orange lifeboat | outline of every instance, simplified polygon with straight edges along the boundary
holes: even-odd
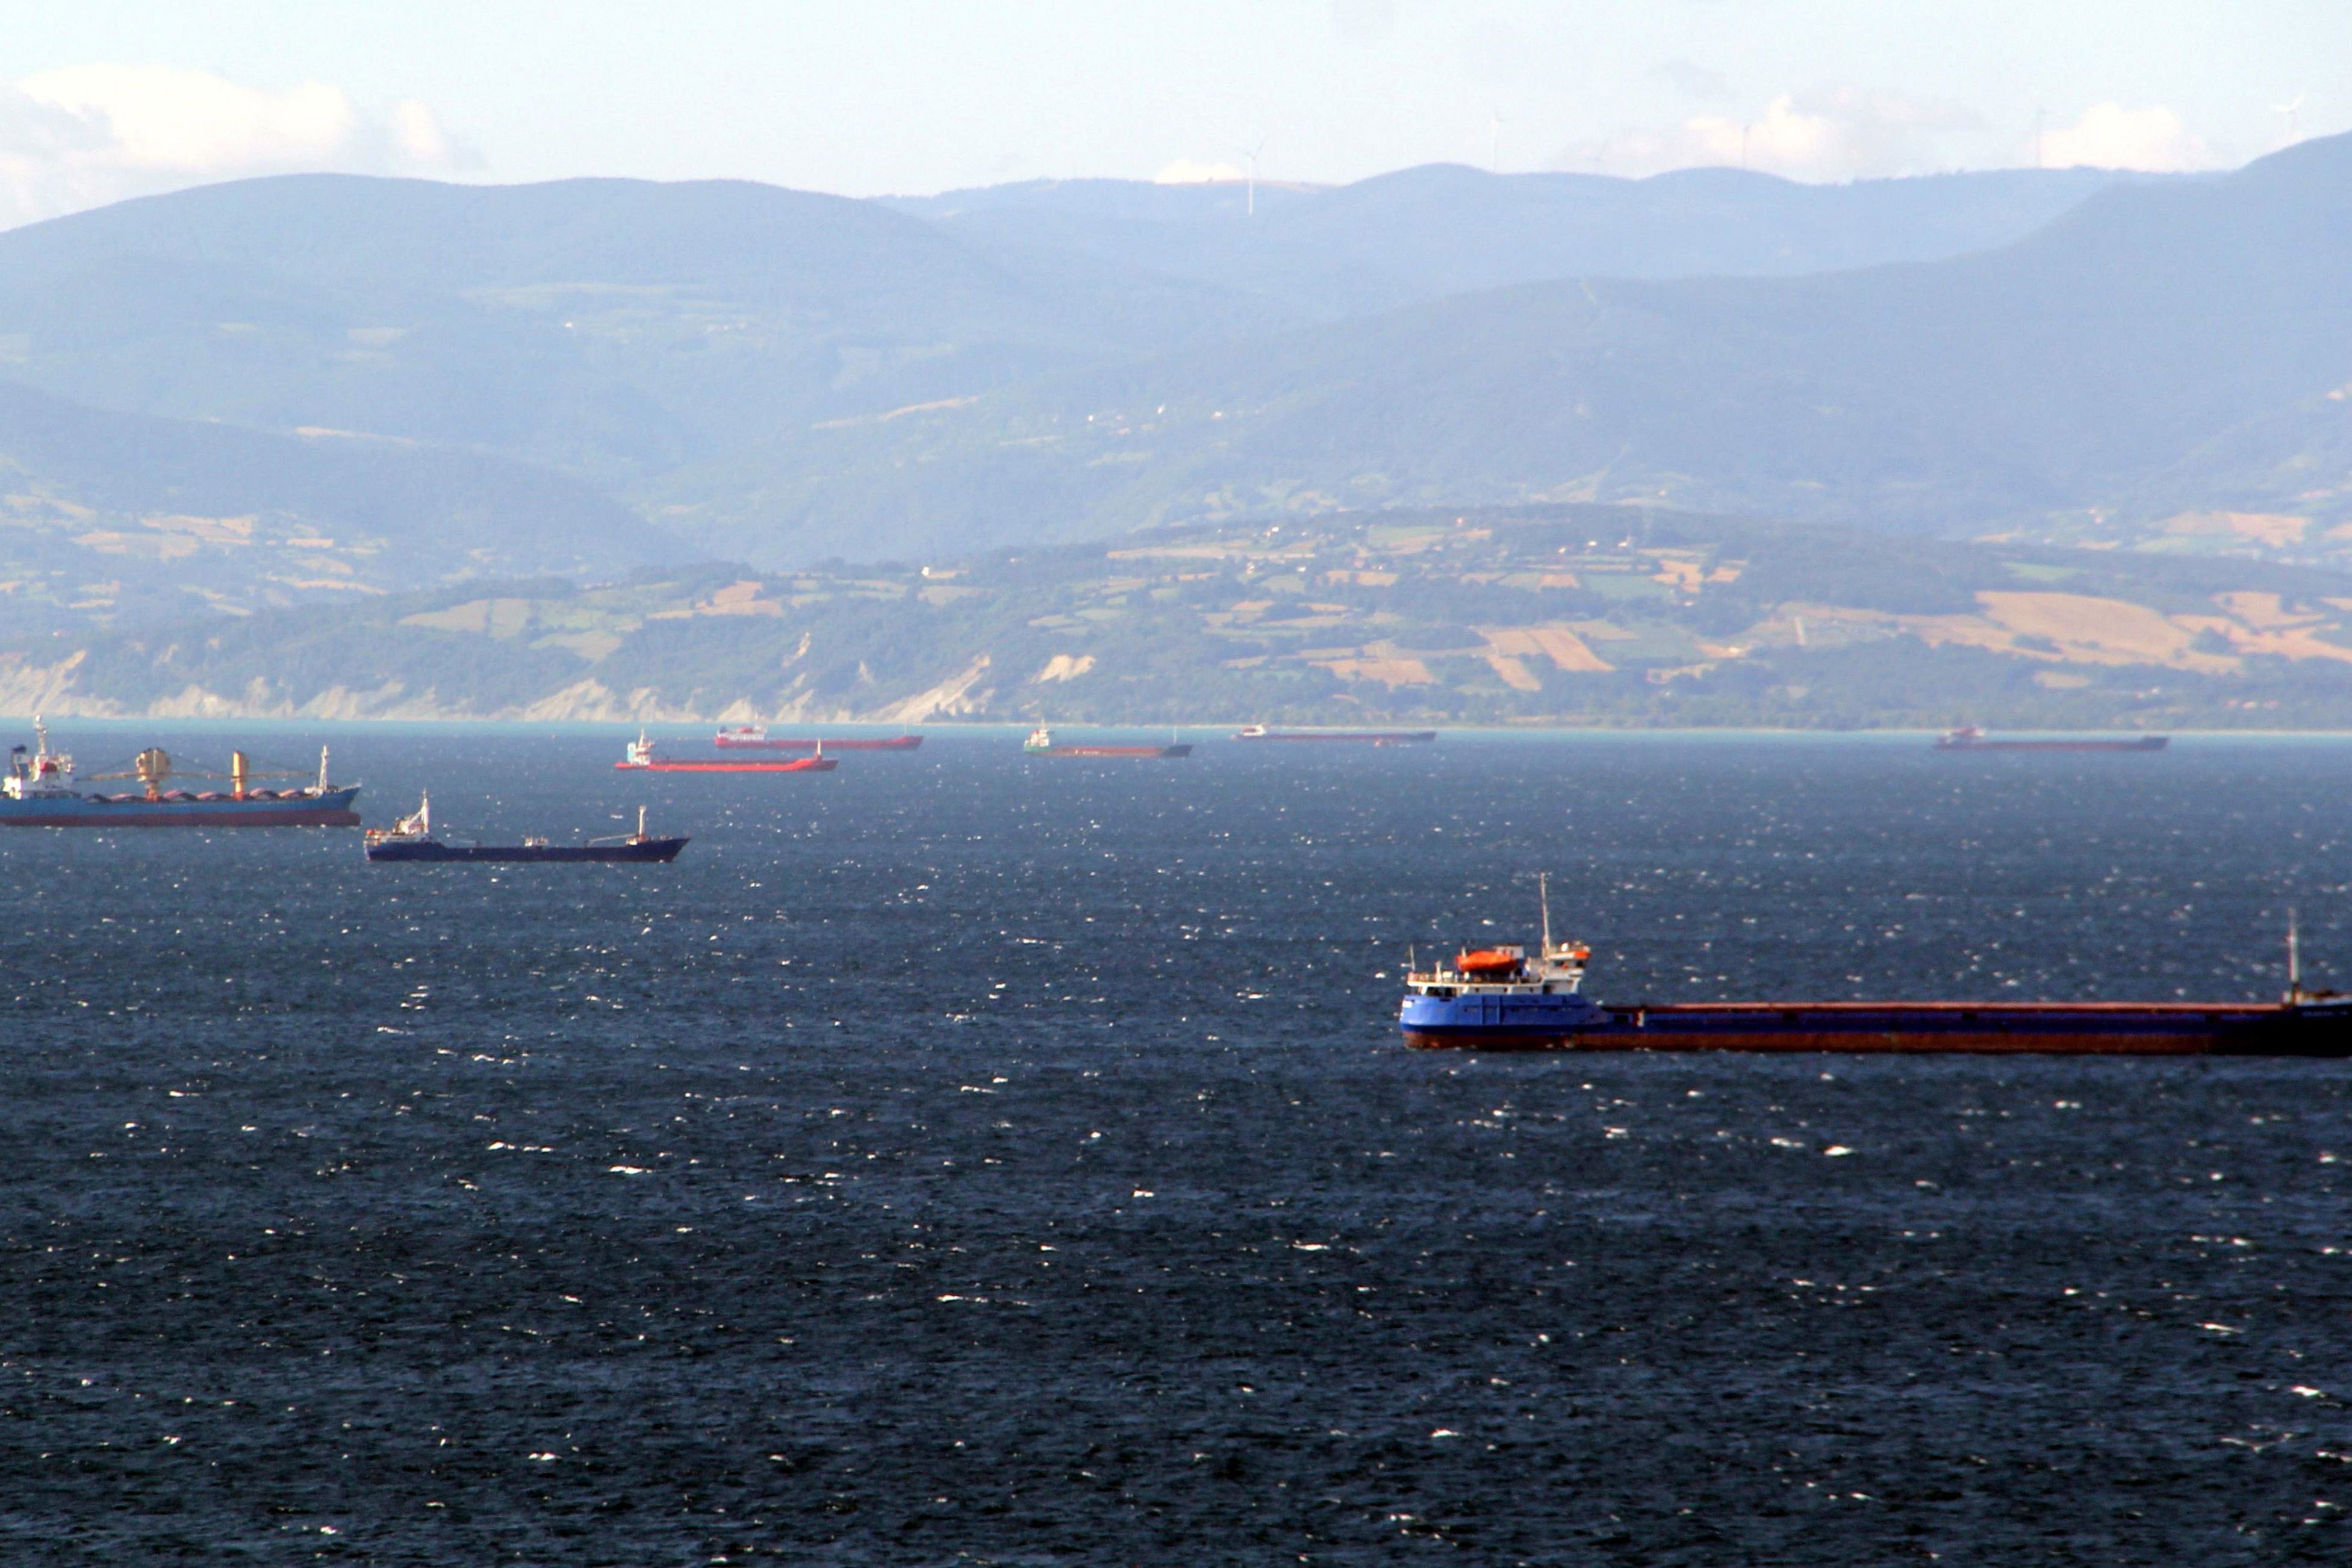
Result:
[[[1493,977],[1513,974],[1523,969],[1525,963],[1524,953],[1517,950],[1486,950],[1465,951],[1457,954],[1454,966],[1457,972],[1466,976]]]

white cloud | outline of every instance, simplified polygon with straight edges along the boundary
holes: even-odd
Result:
[[[208,72],[94,63],[0,83],[0,228],[141,195],[251,175],[307,171],[442,174],[478,165],[478,157],[443,130],[425,105],[411,100],[379,117],[363,112],[339,87],[311,81],[280,91],[250,88]]]
[[[1753,118],[1713,113],[1691,116],[1672,128],[1632,131],[1561,154],[1559,166],[1637,176],[1685,167],[1742,166],[1802,180],[1833,181],[1937,172],[1959,165],[1958,146],[1984,129],[1980,117],[1957,105],[1847,86],[1830,86],[1776,98]]]
[[[1154,176],[1154,183],[1163,184],[1201,184],[1244,180],[1246,176],[1244,169],[1226,163],[1205,163],[1184,158],[1180,158],[1164,166]]]
[[[2131,110],[2109,101],[2090,107],[2074,125],[2045,132],[2042,143],[2042,163],[2051,167],[2086,166],[2161,172],[2215,167],[2219,162],[2202,139],[2192,133],[2178,112],[2160,105]]]

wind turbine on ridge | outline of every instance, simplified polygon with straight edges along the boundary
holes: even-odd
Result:
[[[2299,140],[2297,112],[2308,93],[2299,93],[2288,103],[2271,106],[2273,112],[2284,116],[2286,122],[2286,140],[2289,144]]]
[[[1262,138],[1257,146],[1247,154],[1247,181],[1245,203],[1245,216],[1255,216],[1255,190],[1259,158],[1270,138]]]

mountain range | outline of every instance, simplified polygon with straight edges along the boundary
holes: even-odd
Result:
[[[2246,514],[2252,525],[2218,524],[2232,544],[2340,553],[2352,513],[2340,432],[2352,356],[2352,138],[2303,143],[2224,178],[2104,188],[2023,239],[1973,254],[1789,277],[1575,278],[1448,296],[1329,325],[1068,371],[896,419],[795,431],[657,486],[695,538],[743,555],[767,519],[912,551],[942,531],[969,537],[1054,526],[1069,538],[1192,518],[1345,507],[1590,500],[1748,512],[1914,532],[2048,531],[2102,544],[2194,543],[2213,536],[2208,513]],[[1011,497],[1037,498],[1035,517],[1007,519]]]
[[[150,623],[197,605],[229,614],[519,574],[606,574],[711,559],[773,569],[828,559],[926,562],[994,545],[1108,537],[1138,527],[1346,510],[1590,501],[1772,516],[1876,531],[2326,562],[2347,551],[2352,139],[2308,142],[2225,176],[2159,177],[2037,170],[1812,187],[1722,169],[1633,181],[1424,167],[1337,188],[1060,182],[863,202],[745,184],[588,180],[502,188],[315,174],[248,181],[140,200],[0,234],[0,574],[20,629]]]

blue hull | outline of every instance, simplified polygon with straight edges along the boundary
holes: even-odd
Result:
[[[23,799],[0,796],[0,826],[114,828],[118,827],[358,826],[361,819],[352,805],[360,789],[357,785],[284,796],[215,795],[211,797],[174,791],[157,800],[86,795]]]
[[[1402,1004],[1400,1026],[1414,1043],[1448,1044],[1458,1040],[1527,1039],[1530,1048],[1541,1048],[1541,1044],[1610,1026],[1610,1012],[1578,992],[1549,994],[1479,994],[1449,997],[1409,994]]]
[[[1579,994],[1488,994],[1439,997],[1414,994],[1404,998],[1399,1026],[1410,1046],[1493,1050],[1683,1050],[1822,1052],[2352,1056],[2352,1002],[2335,999],[2291,1003],[1702,1003],[1633,1008],[1602,1006]]]

